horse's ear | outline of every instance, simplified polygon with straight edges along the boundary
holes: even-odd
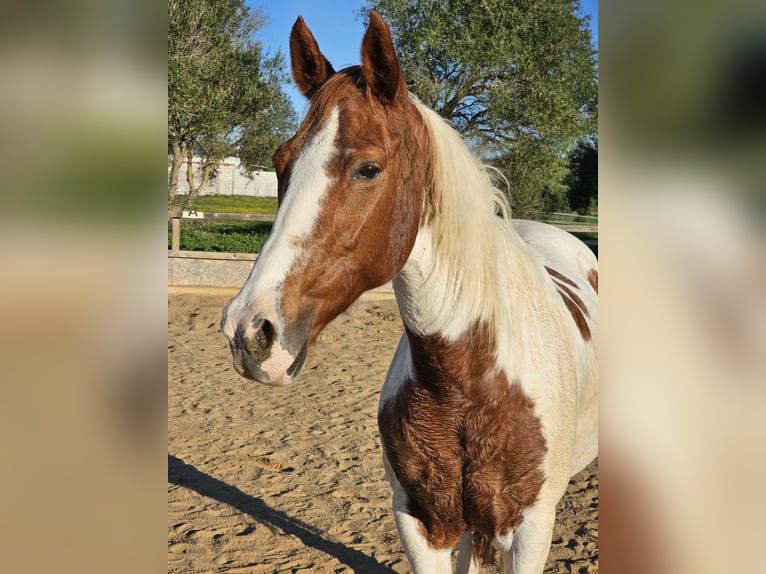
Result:
[[[310,97],[316,89],[324,83],[335,72],[331,64],[321,52],[314,37],[300,15],[292,28],[290,39],[291,66],[293,77],[299,89],[304,96]]]
[[[361,57],[362,63],[362,75],[373,93],[385,102],[392,103],[398,100],[407,100],[407,89],[405,85],[389,28],[381,17],[376,11],[371,10],[369,25],[363,40]]]

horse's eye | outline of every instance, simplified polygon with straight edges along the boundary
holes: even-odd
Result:
[[[368,182],[374,180],[379,175],[382,170],[381,166],[378,164],[373,162],[369,162],[363,164],[355,169],[352,176],[354,180]]]

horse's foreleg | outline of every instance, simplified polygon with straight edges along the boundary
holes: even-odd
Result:
[[[432,548],[424,534],[425,530],[424,526],[420,520],[410,514],[407,508],[408,498],[397,482],[394,486],[393,504],[395,521],[399,537],[414,574],[451,574],[452,570],[451,563],[451,549],[439,550]]]
[[[504,548],[504,574],[542,574],[550,551],[553,529],[555,521],[555,503],[539,502],[533,506],[525,510],[523,522],[512,535],[508,537],[509,545],[501,544]]]
[[[460,539],[457,563],[457,574],[475,574],[479,572],[479,565],[477,559],[473,554],[472,541],[473,532],[467,531]]]
[[[425,535],[425,528],[422,522],[411,514],[408,509],[408,497],[402,488],[391,468],[385,456],[383,458],[385,471],[393,491],[393,506],[395,522],[401,543],[414,574],[451,574],[451,549],[438,550],[431,547]]]

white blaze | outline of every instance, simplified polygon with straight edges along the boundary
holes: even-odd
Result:
[[[240,291],[227,307],[223,329],[226,336],[233,337],[237,324],[248,325],[255,313],[263,313],[273,321],[277,319],[276,301],[278,289],[295,260],[300,256],[298,246],[312,231],[319,213],[322,200],[332,181],[326,174],[325,166],[334,154],[339,122],[339,113],[336,107],[319,131],[309,140],[294,163],[286,191],[270,236],[259,255],[255,265]]]

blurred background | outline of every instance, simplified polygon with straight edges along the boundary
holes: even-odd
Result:
[[[764,238],[766,146],[766,9],[761,2],[604,2],[600,12],[600,145],[601,272],[600,507],[600,565],[604,572],[754,572],[763,569],[758,550],[763,533],[766,434],[763,421],[766,392],[766,256]]]
[[[0,476],[0,545],[8,572],[159,572],[165,567],[166,449],[165,445],[166,379],[166,262],[165,258],[166,122],[166,4],[153,2],[76,0],[69,2],[5,3],[0,28],[0,275],[0,394],[0,447],[5,455]]]
[[[2,549],[11,572],[150,572],[165,568],[166,472],[165,418],[167,266],[164,244],[167,240],[167,7],[164,3],[77,0],[6,6],[0,31],[0,165],[4,181],[0,193],[0,362],[2,366],[0,447],[6,455],[0,480]],[[604,572],[757,572],[764,520],[766,359],[766,260],[764,253],[766,118],[766,10],[761,2],[725,2],[609,2],[599,12],[599,79],[601,327],[601,567]]]

